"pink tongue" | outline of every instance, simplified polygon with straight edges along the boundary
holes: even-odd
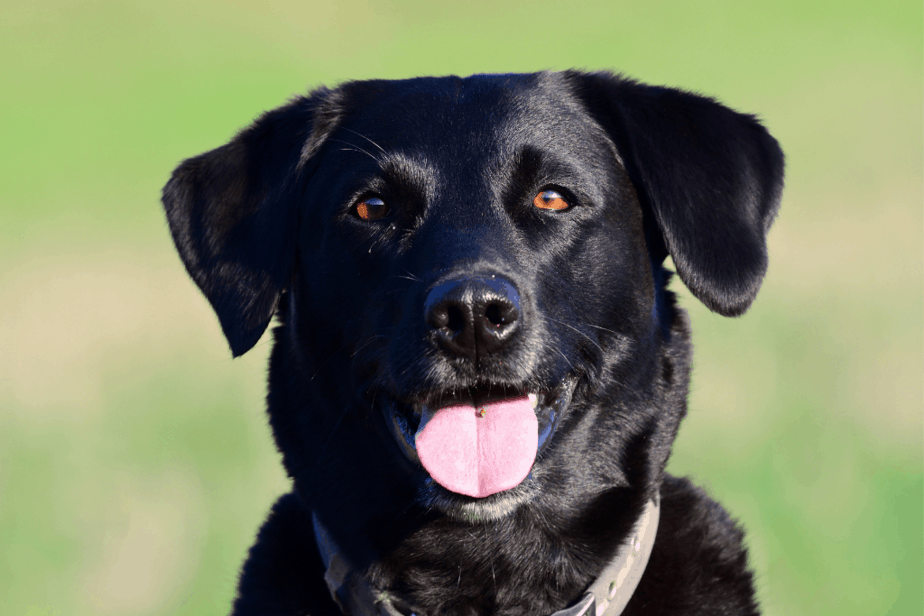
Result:
[[[415,445],[421,463],[435,481],[453,492],[481,498],[517,486],[528,474],[536,456],[538,444],[538,422],[528,396],[484,404],[476,408],[469,405],[457,405],[440,409],[431,417],[424,416],[415,438]]]

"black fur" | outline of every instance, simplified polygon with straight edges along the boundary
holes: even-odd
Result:
[[[692,348],[685,313],[675,305],[661,261],[670,253],[685,284],[712,310],[731,316],[748,309],[767,267],[765,235],[779,207],[784,155],[757,121],[695,94],[644,85],[612,75],[569,72],[358,82],[313,92],[263,116],[229,144],[183,163],[163,191],[173,237],[187,268],[216,311],[235,356],[251,349],[274,315],[279,319],[270,365],[268,409],[272,429],[295,488],[275,505],[244,566],[233,614],[337,614],[325,584],[309,516],[314,510],[355,566],[378,588],[391,589],[423,615],[547,615],[575,601],[625,540],[646,501],[661,492],[662,518],[651,562],[625,614],[757,614],[741,533],[720,506],[687,482],[663,473],[685,407]],[[516,488],[481,499],[454,494],[434,483],[401,447],[388,422],[395,415],[455,397],[523,393],[528,390],[567,404],[527,478]],[[495,276],[520,294],[493,329],[465,331],[483,299],[496,310],[501,298],[480,282],[461,304],[460,326],[425,313],[435,289]],[[388,205],[388,216],[371,222],[358,218],[354,204],[374,196]],[[561,211],[539,210],[531,204],[538,191],[558,191],[572,207]]]

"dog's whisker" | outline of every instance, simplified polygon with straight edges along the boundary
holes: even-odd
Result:
[[[377,148],[383,153],[387,152],[377,143],[365,135],[354,130],[350,129],[346,127],[341,127],[342,130],[345,130],[358,136],[366,140]]]
[[[317,457],[317,462],[311,475],[316,477],[319,468],[324,459],[324,455],[337,430],[341,424],[343,419],[349,410],[344,409],[340,414],[319,453]]]
[[[556,347],[552,347],[558,354],[562,356],[571,368],[574,369],[574,367],[572,363],[568,358],[561,350]]]
[[[344,344],[325,358],[315,372],[309,379],[309,381],[313,381],[334,357],[349,345]]]
[[[581,325],[601,330],[612,334],[618,336],[622,335],[613,330],[600,326],[585,322],[582,322]]]
[[[369,340],[361,346],[353,351],[350,356],[351,360],[353,358],[363,349],[374,342],[379,336],[374,335],[370,336]]]
[[[583,336],[595,346],[603,353],[603,348],[594,340],[589,335],[570,325],[560,320],[554,318],[550,316],[546,315],[546,319],[553,321],[562,325],[570,329]]]
[[[377,163],[381,163],[381,161],[373,155],[364,149],[360,147],[355,144],[345,141],[337,139],[329,139],[329,141],[339,143],[350,146],[350,150],[344,149],[340,151],[355,151],[364,154],[368,156]]]
[[[405,269],[404,271],[410,279],[419,282],[422,280],[420,278],[414,275],[409,271]]]

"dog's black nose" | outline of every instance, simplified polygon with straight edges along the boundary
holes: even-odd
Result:
[[[513,284],[498,276],[482,276],[452,279],[437,285],[430,291],[425,302],[425,318],[427,323],[435,332],[438,342],[449,352],[472,359],[497,352],[511,340],[518,328],[521,312],[519,293]]]

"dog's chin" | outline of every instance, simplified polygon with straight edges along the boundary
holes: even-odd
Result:
[[[455,520],[473,523],[493,521],[509,515],[517,509],[532,500],[538,489],[532,471],[517,486],[483,497],[474,497],[454,492],[436,482],[423,467],[415,446],[416,434],[422,417],[427,411],[428,404],[423,402],[403,402],[393,397],[381,410],[390,433],[398,447],[415,469],[418,482],[418,500],[425,508],[438,511]],[[569,376],[556,386],[540,391],[517,389],[513,395],[527,395],[533,401],[538,427],[538,441],[536,457],[533,467],[541,462],[542,454],[554,440],[561,418],[570,405],[577,379]],[[435,393],[425,396],[416,396],[416,400],[426,400],[441,407],[463,400],[482,401],[493,397],[484,393],[491,388],[478,388],[460,395]],[[505,390],[506,397],[510,397],[511,390],[508,386]]]
[[[518,485],[510,489],[481,498],[476,498],[458,494],[450,491],[436,483],[432,478],[427,477],[418,491],[418,500],[428,509],[436,510],[454,520],[474,524],[495,521],[512,514],[515,510],[531,501],[535,495],[534,480],[531,474]]]

